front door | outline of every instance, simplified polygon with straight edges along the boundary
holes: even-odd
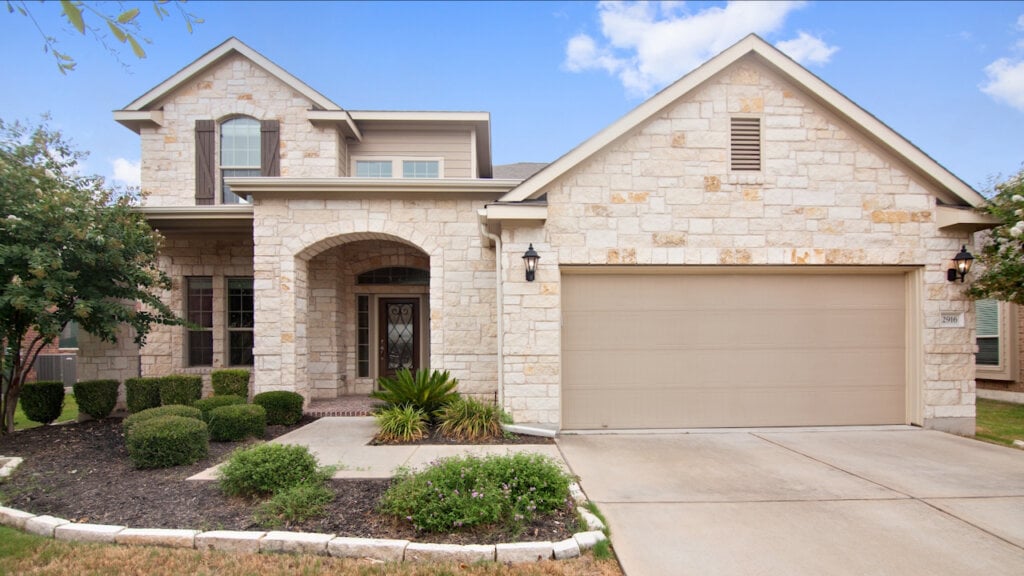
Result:
[[[393,377],[397,370],[404,368],[414,372],[419,368],[419,298],[380,298],[379,303],[379,376]]]

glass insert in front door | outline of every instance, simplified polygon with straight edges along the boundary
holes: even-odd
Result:
[[[379,300],[380,307],[379,342],[380,376],[393,376],[397,370],[404,368],[414,372],[418,369],[419,317],[419,300],[404,298],[383,298]]]

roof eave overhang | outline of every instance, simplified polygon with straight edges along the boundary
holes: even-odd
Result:
[[[993,216],[969,207],[938,205],[936,211],[936,224],[939,229],[947,232],[970,233],[993,228],[1002,224],[999,220]]]
[[[170,207],[141,207],[137,209],[146,219],[151,227],[163,233],[183,233],[194,232],[207,234],[212,233],[245,234],[252,237],[254,206],[242,204],[236,205],[192,206]]]
[[[496,235],[500,234],[503,223],[544,223],[548,217],[548,206],[546,202],[533,202],[529,203],[491,203],[478,211],[478,221],[488,233]],[[483,239],[487,245],[493,245],[493,241],[484,234]]]
[[[506,193],[518,184],[518,180],[472,179],[409,179],[395,178],[381,179],[341,177],[327,178],[249,177],[247,178],[229,178],[225,180],[235,194],[257,196],[269,194],[299,195],[304,194],[359,195],[478,195],[492,198],[496,198]]]
[[[348,111],[344,110],[309,110],[307,113],[307,118],[313,125],[336,125],[341,133],[346,137],[361,141],[363,137],[361,131]]]
[[[760,38],[752,34],[743,39],[653,96],[629,113],[528,179],[500,200],[514,202],[537,198],[545,192],[547,187],[570,170],[623,136],[711,78],[743,58],[752,55],[775,69],[834,113],[845,119],[880,147],[902,160],[918,174],[934,185],[941,200],[947,203],[975,207],[982,207],[986,201],[982,195],[954,175],[918,148],[812,73]]]
[[[138,134],[143,127],[156,128],[163,124],[163,110],[118,110],[113,112],[114,120]]]

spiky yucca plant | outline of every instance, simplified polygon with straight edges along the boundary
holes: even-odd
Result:
[[[395,407],[410,407],[422,411],[431,421],[438,410],[460,396],[455,390],[459,381],[451,376],[449,372],[419,370],[414,374],[407,369],[400,369],[393,378],[380,377],[378,381],[381,389],[372,393],[371,397],[384,402],[384,408]]]

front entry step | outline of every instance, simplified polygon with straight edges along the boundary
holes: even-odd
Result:
[[[304,409],[304,415],[315,417],[357,417],[370,416],[376,401],[367,396],[342,396],[332,399],[314,399]]]

